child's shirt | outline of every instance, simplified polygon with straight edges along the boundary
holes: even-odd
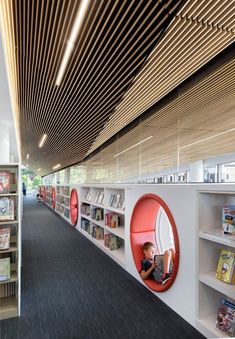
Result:
[[[148,270],[151,266],[152,265],[152,261],[148,259],[144,259],[142,260],[141,261],[141,271],[146,271],[144,272],[148,271]],[[150,279],[154,279],[153,270],[148,277]]]

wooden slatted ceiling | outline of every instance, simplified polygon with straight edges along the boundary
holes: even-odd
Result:
[[[56,87],[55,82],[69,35],[81,1],[59,0],[30,0],[12,0],[9,8],[9,0],[2,0],[1,10],[8,15],[11,9],[12,20],[6,19],[6,23],[13,31],[14,40],[8,53],[15,54],[17,83],[19,87],[15,90],[19,107],[23,159],[30,153],[30,164],[34,169],[41,168],[41,175],[52,171],[52,167],[57,163],[61,163],[63,167],[82,160],[96,137],[120,100],[168,24],[170,16],[184,0],[147,1],[143,0],[110,0],[90,1],[86,17],[65,73],[61,86]],[[49,136],[42,150],[38,148],[38,144],[44,132]]]
[[[69,35],[81,1],[59,0],[1,0],[0,5],[1,20],[4,24],[2,28],[5,42],[14,108],[20,124],[23,162],[30,153],[29,165],[35,170],[40,167],[42,175],[52,172],[52,166],[61,162],[62,168],[83,160],[85,156],[93,151],[151,106],[228,45],[234,40],[234,14],[233,7],[235,0],[161,0],[157,1],[135,0],[110,0],[90,1],[86,17],[65,73],[61,86],[56,87],[55,82]],[[49,134],[43,149],[38,148],[39,141],[44,133]]]
[[[91,170],[98,167],[94,163],[100,163],[100,167],[107,171],[107,166],[112,169],[110,176],[107,180],[124,180],[131,177],[139,177],[141,172],[143,174],[165,171],[170,168],[177,168],[178,160],[181,167],[195,161],[227,153],[234,153],[235,135],[235,89],[234,85],[235,77],[235,58],[212,72],[208,76],[203,78],[162,108],[158,109],[152,116],[145,119],[138,125],[129,132],[121,137],[117,141],[105,148],[99,153],[90,159],[85,165],[89,164],[90,171],[87,180],[94,180],[94,171]],[[154,137],[134,148],[129,152],[125,152],[114,158],[114,155],[126,149],[136,143],[146,138],[151,135]]]
[[[88,153],[89,154],[98,147],[150,107],[213,57],[230,44],[235,41],[235,18],[234,14],[235,0],[208,0],[192,0],[188,1],[168,28],[160,42],[151,54],[146,64],[136,78],[133,84],[120,103],[102,131],[90,149]]]

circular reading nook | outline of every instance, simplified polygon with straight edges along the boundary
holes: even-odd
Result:
[[[160,256],[165,259],[165,253],[170,251],[174,252],[174,257],[172,263],[172,270],[169,279],[164,283],[160,283],[152,279],[146,279],[142,281],[152,290],[156,292],[162,292],[168,289],[173,283],[177,274],[179,263],[179,240],[176,225],[172,215],[166,203],[158,196],[154,194],[145,194],[136,203],[131,217],[130,232],[131,247],[134,260],[138,272],[141,272],[141,261],[143,258],[143,245],[145,242],[149,242],[153,243],[156,250],[156,259]]]
[[[70,214],[71,222],[73,226],[76,226],[78,218],[78,198],[77,191],[74,187],[71,191],[70,196]]]

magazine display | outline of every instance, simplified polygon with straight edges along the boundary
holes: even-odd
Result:
[[[0,259],[0,281],[2,281],[9,280],[10,278],[10,258],[8,257],[9,258],[4,258]]]
[[[216,273],[216,277],[220,280],[226,282],[226,283],[235,284],[235,253],[223,249],[221,252],[218,264]]]
[[[14,220],[14,200],[13,198],[5,197],[0,198],[0,221],[10,220]]]
[[[0,250],[6,250],[10,248],[10,228],[8,227],[9,228],[0,229]]]
[[[4,193],[8,193],[10,190],[10,172],[8,171],[0,171],[0,194]]]
[[[217,317],[216,326],[220,331],[234,338],[235,334],[235,304],[232,303],[224,299],[221,299]]]

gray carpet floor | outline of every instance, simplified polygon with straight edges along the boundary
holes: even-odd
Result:
[[[22,273],[22,313],[20,317],[0,321],[0,339],[105,339],[124,338],[143,339],[150,338],[165,339],[204,338],[202,335],[117,264],[71,226],[60,218],[42,203],[37,203],[35,198],[28,196],[24,197],[24,214],[22,232],[23,260]]]

